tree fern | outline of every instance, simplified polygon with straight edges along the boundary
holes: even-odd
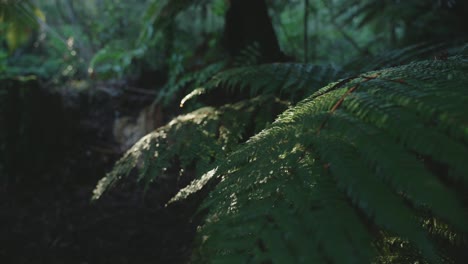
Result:
[[[443,252],[459,252],[466,244],[467,222],[466,197],[468,174],[468,129],[466,84],[468,80],[468,59],[460,56],[442,60],[430,60],[363,74],[326,86],[281,115],[272,126],[256,135],[240,148],[215,165],[214,169],[176,196],[176,201],[187,197],[210,179],[220,179],[219,183],[204,202],[201,208],[209,210],[204,223],[199,229],[197,243],[194,250],[194,261],[219,263],[260,262],[284,263],[289,262],[318,263],[398,263],[410,261],[426,261],[432,263],[449,263],[457,257]],[[396,241],[400,241],[398,249],[388,249]]]

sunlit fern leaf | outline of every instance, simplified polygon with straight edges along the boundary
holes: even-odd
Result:
[[[468,235],[466,232],[465,234],[455,231],[451,226],[447,224],[443,221],[437,218],[433,217],[425,217],[423,224],[428,231],[432,239],[433,239],[440,249],[441,255],[446,261],[446,263],[464,263],[468,257],[468,252],[464,249],[468,248]]]
[[[183,91],[187,91],[194,90],[198,88],[203,84],[207,82],[211,77],[219,72],[226,67],[226,61],[217,61],[206,66],[200,69],[194,70],[190,72],[183,75],[179,78],[176,76],[171,76],[169,81],[167,83],[161,90],[157,99],[157,101],[161,101],[166,104],[168,104],[174,101],[174,97],[178,95],[178,92]],[[183,104],[181,101],[181,106],[183,106],[185,102]]]
[[[208,211],[205,222],[199,229],[194,255],[194,262],[284,263],[289,262],[320,263],[396,263],[403,260],[424,263],[449,263],[453,261],[438,241],[453,243],[454,237],[464,237],[467,232],[468,217],[466,205],[468,186],[468,104],[468,59],[460,56],[442,60],[429,60],[360,75],[325,87],[285,112],[267,129],[262,131],[225,158],[208,176],[220,181],[200,208]],[[426,223],[434,217],[443,221],[443,228],[436,229]],[[398,250],[387,250],[389,236],[400,242]],[[190,197],[186,194],[178,199]]]
[[[406,240],[402,239],[399,237],[393,236],[387,232],[381,232],[381,236],[382,236],[376,244],[379,251],[378,256],[374,259],[372,263],[377,264],[390,264],[413,263],[428,264],[428,262],[421,259],[420,255],[416,249]],[[442,263],[451,263],[443,261]]]
[[[100,180],[94,191],[93,199],[97,199],[115,183],[136,180],[127,178],[128,174],[135,168],[139,169],[137,179],[144,184],[149,184],[168,177],[179,177],[192,174],[198,176],[206,172],[213,161],[221,158],[238,146],[237,145],[255,132],[260,130],[273,120],[274,116],[286,108],[286,104],[272,97],[264,96],[230,105],[226,105],[218,109],[206,107],[176,118],[166,125],[145,136],[138,142],[119,160],[110,173]]]

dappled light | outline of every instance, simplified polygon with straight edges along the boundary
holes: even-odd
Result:
[[[328,1],[230,0],[40,0],[0,0],[0,209],[0,263],[88,263],[287,263],[464,264],[468,258],[468,84],[468,1],[456,0],[332,0]]]

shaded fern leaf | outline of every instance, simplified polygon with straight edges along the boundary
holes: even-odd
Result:
[[[258,42],[254,42],[253,44],[249,45],[241,51],[239,55],[235,57],[233,63],[234,67],[252,66],[257,65],[258,65],[261,59],[261,53],[260,46]]]
[[[256,66],[248,66],[235,68],[223,71],[216,75],[203,86],[206,92],[221,87],[228,90],[239,89],[242,91],[248,90],[251,96],[262,94],[276,95],[288,100],[295,102],[311,94],[321,87],[335,80],[346,76],[343,72],[331,66],[325,66],[296,63],[275,63]]]
[[[296,63],[279,63],[238,67],[222,71],[222,67],[217,68],[219,72],[210,79],[202,79],[209,81],[202,85],[198,85],[182,100],[182,104],[201,94],[208,93],[213,90],[218,89],[225,89],[229,91],[238,89],[243,92],[249,92],[251,97],[260,94],[272,94],[295,103],[304,98],[316,92],[319,87],[322,87],[329,83],[340,79],[344,82],[347,82],[359,73],[385,68],[404,65],[416,61],[429,58],[442,59],[450,53],[456,55],[460,54],[466,44],[443,42],[441,43],[421,43],[398,49],[392,50],[373,56],[355,59],[345,65],[342,70],[329,65],[319,65]],[[181,78],[180,83],[185,84],[192,78],[190,73],[187,77]],[[205,68],[208,70],[215,66],[216,63]],[[255,60],[255,55],[246,56]],[[438,58],[441,54],[443,58]],[[210,71],[210,73],[215,73],[215,71]],[[178,83],[175,87],[179,87]]]
[[[257,131],[262,129],[273,120],[274,116],[284,110],[287,105],[272,97],[264,96],[215,109],[211,107],[205,107],[185,115],[180,116],[174,119],[167,125],[158,129],[142,138],[117,162],[112,171],[100,180],[94,191],[93,200],[99,199],[102,194],[117,183],[125,184],[136,179],[128,179],[126,178],[135,167],[138,171],[136,180],[144,184],[157,184],[161,179],[179,177],[192,179],[206,172],[214,160],[220,159],[235,148],[241,142]]]
[[[432,59],[437,58],[439,53],[446,53],[453,50],[454,54],[461,48],[460,43],[440,42],[435,43],[419,43],[398,49],[386,51],[376,55],[361,58],[357,58],[346,64],[343,68],[347,71],[360,72],[364,72],[402,65],[415,61],[425,59]]]
[[[200,208],[208,210],[204,224],[200,227],[193,257],[195,262],[246,263],[288,263],[293,262],[316,263],[394,263],[405,260],[435,263],[450,263],[454,260],[444,254],[444,248],[438,241],[453,240],[453,237],[464,237],[467,232],[468,217],[466,208],[468,179],[468,96],[466,84],[468,80],[468,60],[464,57],[453,57],[446,60],[424,61],[364,74],[341,83],[332,83],[283,113],[271,127],[259,133],[225,159],[209,176],[221,180]],[[441,219],[446,227],[435,229],[426,223],[433,218]],[[388,248],[390,238],[394,241],[401,241],[400,248],[392,253]],[[439,230],[450,230],[449,235],[441,235]],[[396,252],[402,254],[399,259],[391,255]]]

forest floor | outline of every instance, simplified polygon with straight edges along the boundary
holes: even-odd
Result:
[[[135,115],[147,104],[151,101],[152,97],[125,92],[118,95],[104,91],[92,92],[69,93],[63,93],[59,95],[63,108],[53,110],[65,112],[69,128],[64,130],[68,142],[61,148],[58,161],[53,160],[38,170],[32,168],[24,170],[24,181],[0,189],[0,263],[81,263],[184,263],[190,255],[190,248],[195,228],[189,217],[187,208],[180,207],[166,208],[161,205],[136,201],[130,193],[121,192],[99,203],[91,203],[90,199],[95,185],[112,167],[114,163],[122,154],[117,143],[113,137],[113,128],[116,112]],[[161,196],[171,196],[174,190],[169,190]],[[55,128],[42,127],[46,132]],[[49,153],[45,149],[43,155]]]

